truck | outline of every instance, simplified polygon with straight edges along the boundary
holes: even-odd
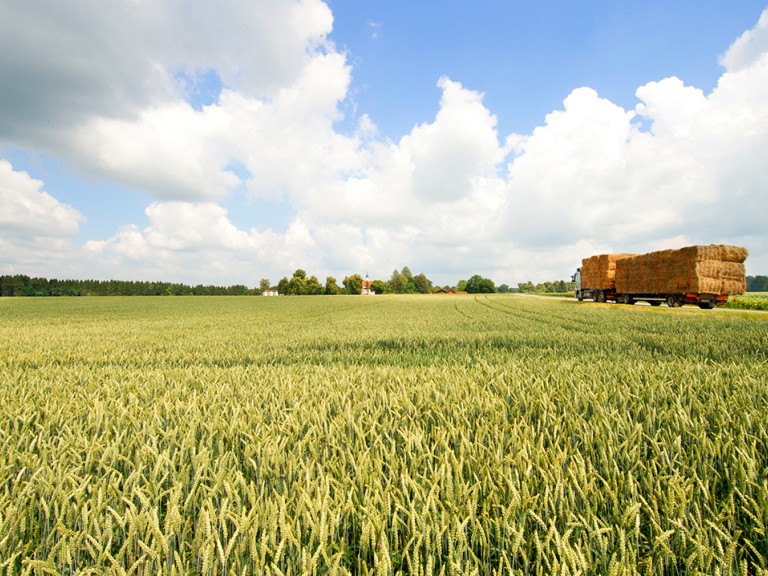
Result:
[[[578,300],[591,299],[598,303],[610,301],[630,305],[643,300],[656,307],[664,302],[670,307],[679,307],[685,304],[694,304],[704,309],[711,309],[726,302],[730,295],[743,294],[747,288],[744,262],[748,254],[747,248],[737,246],[712,244],[691,246],[678,249],[657,251],[644,254],[602,254],[585,258],[572,278],[576,285],[574,295]]]

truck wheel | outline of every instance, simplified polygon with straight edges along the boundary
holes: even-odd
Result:
[[[659,301],[649,301],[650,305],[655,307],[656,306],[660,306],[661,304],[661,302]]]
[[[583,294],[581,291],[577,291],[576,296],[578,301],[583,301]]]
[[[713,301],[703,301],[698,303],[698,306],[702,309],[714,309],[715,307],[715,302]]]
[[[671,308],[677,308],[681,307],[681,302],[673,295],[668,295],[666,299],[666,301],[667,305]]]
[[[606,302],[606,296],[604,292],[605,291],[600,290],[595,292],[594,298],[595,302],[602,303]]]

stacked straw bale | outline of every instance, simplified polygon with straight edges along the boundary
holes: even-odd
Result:
[[[617,293],[630,293],[677,294],[693,293],[721,295],[742,294],[746,289],[746,280],[744,262],[748,254],[745,248],[727,245],[709,245],[707,246],[692,246],[679,249],[653,252],[617,261],[615,275],[615,285]]]
[[[609,290],[615,288],[615,283],[616,261],[633,256],[635,254],[604,254],[590,257],[582,260],[581,277],[581,282],[583,287],[589,289],[594,289]]]

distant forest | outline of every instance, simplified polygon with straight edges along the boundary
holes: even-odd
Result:
[[[199,285],[191,286],[179,283],[107,280],[85,280],[33,278],[25,275],[0,275],[0,296],[118,296],[141,295],[151,296],[156,295],[258,295],[261,291],[241,285],[236,285],[224,287]]]
[[[768,292],[768,276],[762,275],[756,276],[746,276],[747,282],[747,292]]]

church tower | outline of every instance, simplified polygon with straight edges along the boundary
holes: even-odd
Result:
[[[365,279],[363,279],[362,284],[361,295],[376,295],[372,288],[372,282],[369,278],[367,273]]]

